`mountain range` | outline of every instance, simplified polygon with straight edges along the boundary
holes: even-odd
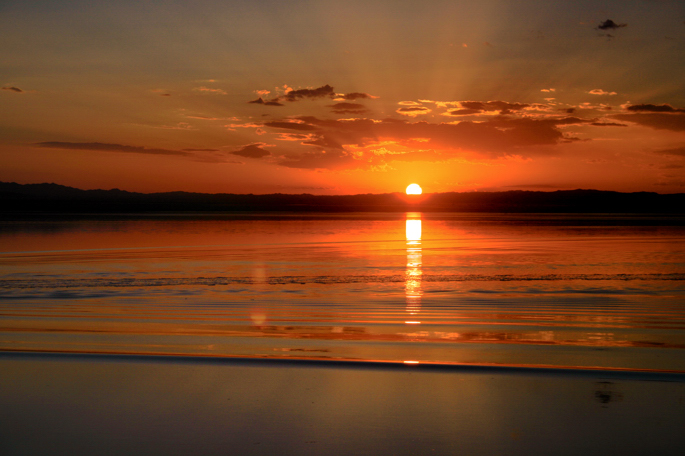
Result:
[[[408,211],[435,212],[561,213],[640,213],[685,214],[685,193],[661,194],[650,192],[627,193],[584,189],[551,191],[453,192],[413,195],[397,193],[343,195],[282,194],[212,194],[185,192],[139,193],[116,189],[106,190],[84,190],[52,183],[26,184],[0,182],[0,210],[5,213],[28,212],[75,213],[213,212],[404,212]]]

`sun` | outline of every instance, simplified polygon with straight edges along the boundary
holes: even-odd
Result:
[[[418,184],[414,183],[411,183],[406,189],[406,194],[409,195],[418,195],[422,194],[422,189]]]

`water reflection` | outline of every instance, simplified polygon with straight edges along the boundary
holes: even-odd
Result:
[[[421,290],[422,268],[422,251],[421,240],[422,228],[421,213],[407,213],[406,226],[406,238],[407,262],[405,280],[406,311],[412,316],[419,313],[421,306],[422,288]],[[410,324],[420,324],[414,319],[404,322]]]
[[[618,226],[580,226],[571,218],[566,225],[548,225],[549,219],[501,220],[472,216],[427,214],[425,275],[422,264],[422,213],[401,213],[405,221],[405,248],[402,244],[402,217],[385,214],[323,215],[321,219],[275,218],[248,220],[149,220],[117,222],[75,221],[72,229],[53,234],[31,231],[5,233],[0,222],[0,352],[14,350],[256,357],[306,357],[365,360],[635,368],[685,371],[685,284],[682,263],[685,234],[683,227]],[[402,309],[402,285],[405,290],[405,305]],[[400,270],[406,254],[405,276]]]

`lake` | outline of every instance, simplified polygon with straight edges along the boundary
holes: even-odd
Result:
[[[527,453],[582,435],[584,440],[555,449],[555,454],[605,453],[618,448],[625,454],[639,454],[638,434],[660,435],[661,442],[648,447],[665,455],[685,444],[685,218],[676,216],[495,214],[356,213],[352,214],[273,214],[108,216],[0,221],[0,388],[0,421],[10,424],[0,434],[0,448],[16,455],[45,449],[25,428],[30,424],[50,435],[54,454],[79,451],[80,445],[110,445],[115,454],[131,452],[133,443],[157,442],[166,454],[187,454],[180,443],[206,442],[196,454],[219,454],[229,445],[247,453],[319,454],[337,448],[347,454],[413,454],[431,447],[443,455],[454,451]],[[228,432],[209,431],[218,418],[229,419],[252,416],[254,426]],[[312,428],[308,438],[293,430],[293,415]],[[556,423],[542,441],[537,433],[543,422]],[[398,437],[391,443],[370,431],[383,430]],[[140,433],[123,442],[117,436],[130,434],[132,421]],[[58,433],[53,426],[56,412],[65,417]],[[239,409],[218,407],[230,397]],[[406,397],[421,397],[420,405],[406,404]],[[189,412],[205,425],[189,425]],[[170,415],[153,414],[154,407],[165,408]],[[163,415],[166,424],[147,429]],[[184,438],[169,430],[190,429]],[[469,413],[454,417],[455,407]],[[422,418],[412,424],[406,414]]]

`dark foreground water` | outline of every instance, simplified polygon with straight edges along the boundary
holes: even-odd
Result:
[[[0,234],[0,454],[141,453],[158,448],[160,454],[225,454],[231,446],[239,454],[321,454],[452,454],[457,450],[473,454],[523,453],[586,454],[677,454],[685,443],[685,235],[682,217],[582,216],[407,214],[193,216],[1,222]]]

